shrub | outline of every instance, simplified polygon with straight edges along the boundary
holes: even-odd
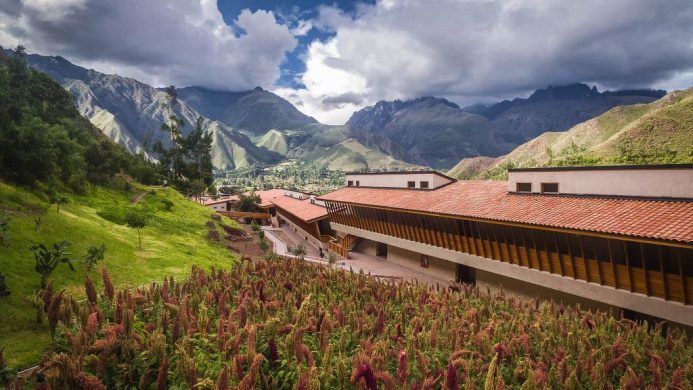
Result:
[[[51,250],[43,244],[32,245],[30,248],[34,255],[35,261],[35,271],[41,275],[41,288],[45,288],[47,283],[48,278],[55,268],[62,263],[67,264],[72,271],[74,271],[74,267],[67,251],[68,247],[72,244],[68,241],[64,240],[58,243],[54,243]]]
[[[301,244],[300,243],[297,247],[290,251],[293,255],[298,257],[299,259],[303,260],[307,252],[306,247]]]
[[[267,241],[264,238],[259,241],[259,248],[264,252],[266,252],[268,250],[269,246]]]
[[[88,248],[86,253],[83,259],[84,264],[87,271],[91,271],[96,264],[100,261],[104,259],[106,248],[105,244],[101,244],[100,246],[95,246],[93,245]]]
[[[171,211],[174,206],[174,202],[166,198],[165,198],[161,200],[161,203],[165,211]]]
[[[259,230],[258,233],[258,237],[261,241],[265,239],[265,232],[263,230]]]
[[[10,240],[8,231],[9,231],[10,226],[10,222],[9,218],[4,215],[0,216],[0,245],[4,246],[8,246]]]
[[[255,219],[253,219],[251,223],[251,229],[256,232],[260,230],[260,226],[259,225]]]
[[[328,251],[328,256],[327,254],[328,262],[328,263],[331,267],[335,265],[337,261],[337,255],[336,253],[332,251]]]
[[[7,284],[6,283],[6,277],[0,271],[0,297],[8,296],[11,292]]]

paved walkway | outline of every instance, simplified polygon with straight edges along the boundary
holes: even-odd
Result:
[[[340,259],[335,266],[347,270],[353,270],[353,272],[363,272],[371,275],[390,279],[409,280],[409,281],[416,280],[420,282],[431,284],[449,285],[451,281],[436,277],[380,258],[353,251],[350,254],[350,259]],[[279,255],[292,258],[297,258],[288,252],[287,247],[287,242],[293,248],[299,243],[303,244],[309,252],[305,259],[307,261],[323,264],[327,264],[327,258],[320,259],[318,255],[318,250],[312,245],[289,228],[282,226],[281,228],[263,227],[266,233],[266,237],[274,243],[274,252]]]

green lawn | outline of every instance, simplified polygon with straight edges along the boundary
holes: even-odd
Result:
[[[148,187],[136,185],[126,194],[124,190],[97,188],[84,195],[70,197],[57,214],[55,205],[45,212],[49,204],[40,192],[31,192],[0,182],[0,212],[10,218],[9,246],[0,247],[0,270],[5,276],[11,292],[10,296],[0,298],[0,347],[5,347],[5,354],[11,368],[19,369],[38,363],[43,352],[51,347],[51,338],[46,324],[36,324],[35,310],[26,299],[40,288],[40,275],[34,271],[34,259],[29,247],[37,243],[50,244],[68,239],[72,244],[70,251],[74,256],[83,256],[88,246],[105,244],[107,248],[105,259],[91,271],[90,276],[101,290],[100,267],[107,266],[114,284],[121,287],[136,286],[160,279],[167,275],[183,276],[188,274],[193,263],[208,269],[211,265],[229,267],[235,260],[224,246],[207,240],[206,222],[210,220],[210,211],[204,207],[188,200],[173,189]],[[83,296],[84,269],[80,262],[73,273],[65,264],[60,264],[51,277],[56,292],[65,287],[67,294]],[[131,207],[135,207],[149,214],[146,227],[142,231],[143,250],[138,250],[137,231],[124,225],[122,216]],[[39,210],[43,210],[40,233],[36,231],[34,219]],[[170,211],[165,210],[162,199],[169,199],[174,205]],[[146,193],[135,206],[131,205],[131,199],[142,193]],[[227,226],[235,223],[226,218],[224,222]]]

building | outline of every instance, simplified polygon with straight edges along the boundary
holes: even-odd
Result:
[[[326,204],[331,225],[340,239],[333,246],[345,256],[351,250],[426,272],[448,280],[471,283],[530,297],[551,298],[568,303],[580,303],[584,306],[615,311],[622,309],[626,315],[641,314],[693,326],[693,165],[521,169],[510,170],[507,182],[483,181],[458,181],[436,172],[407,172],[367,174],[346,174],[346,187],[319,197]]]
[[[326,250],[331,238],[332,231],[331,230],[326,207],[321,201],[317,201],[314,196],[309,194],[293,193],[289,190],[285,196],[278,197],[271,199],[274,205],[278,226],[286,224],[297,233],[301,237],[314,246],[321,249]]]
[[[231,211],[237,202],[239,197],[235,196],[230,196],[217,199],[216,200],[212,198],[202,199],[201,201],[205,206],[211,210],[216,211]]]

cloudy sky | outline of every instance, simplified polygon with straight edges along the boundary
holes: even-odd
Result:
[[[135,78],[154,85],[198,85],[221,90],[244,90],[259,86],[279,94],[324,123],[342,124],[354,111],[379,100],[406,99],[426,95],[442,96],[463,105],[525,95],[534,89],[582,81],[608,89],[644,87],[679,89],[693,86],[693,0],[563,0],[382,0],[361,2],[321,0],[117,0],[1,0],[0,5],[0,45],[11,47],[21,42],[30,52],[63,56],[80,65]]]

